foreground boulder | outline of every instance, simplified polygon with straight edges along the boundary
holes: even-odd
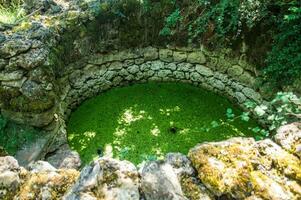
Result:
[[[191,164],[190,160],[186,156],[179,153],[171,153],[166,156],[165,160],[161,161],[152,161],[147,163],[142,167],[140,171],[141,177],[141,190],[146,200],[158,199],[183,200],[189,199],[196,200],[202,199],[203,200],[207,200],[214,199],[208,190],[200,183],[196,177],[196,173]]]
[[[0,199],[11,199],[14,195],[15,191],[18,190],[19,187],[21,183],[20,177],[19,175],[21,170],[18,164],[17,160],[12,157],[8,156],[4,157],[0,157]]]
[[[232,138],[228,140],[219,142],[211,142],[200,144],[190,150],[188,157],[179,153],[173,153],[167,154],[164,160],[148,161],[141,165],[139,172],[133,164],[127,161],[121,161],[110,158],[100,158],[84,168],[81,172],[74,169],[68,169],[69,160],[72,167],[78,165],[74,155],[67,149],[63,156],[53,155],[48,158],[63,169],[58,169],[49,163],[44,161],[35,162],[30,164],[27,169],[19,166],[17,160],[10,156],[0,157],[0,199],[9,200],[33,200],[37,199],[48,200],[56,199],[73,200],[96,200],[100,199],[113,200],[208,200],[219,199],[274,200],[301,200],[301,160],[298,153],[299,137],[299,129],[296,123],[280,128],[275,137],[277,144],[270,139],[256,141],[252,138]],[[63,164],[58,163],[60,158]]]
[[[0,157],[0,199],[9,200],[15,199],[16,200],[31,200],[42,199],[44,200],[61,199],[62,197],[78,177],[79,173],[75,170],[58,170],[46,162],[41,161],[31,164],[29,171],[19,166],[18,162],[12,157],[9,156],[5,157]]]
[[[281,127],[277,130],[277,134],[275,136],[275,141],[280,145],[286,150],[296,155],[301,159],[301,123],[293,123]]]
[[[114,159],[106,158],[102,158],[92,163],[90,166],[85,167],[82,171],[79,178],[76,183],[68,193],[64,196],[63,200],[95,200],[99,199],[114,200],[124,200],[128,199],[135,200],[139,200],[139,189],[138,191],[139,182],[138,173],[136,167],[131,163],[127,161],[119,161]]]
[[[250,198],[269,199],[301,199],[300,175],[301,171],[301,161],[295,156],[287,152],[275,143],[268,139],[257,142],[255,140],[247,138],[233,138],[226,141],[201,144],[190,150],[189,157],[198,172],[198,176],[204,185],[217,196],[225,196],[229,198],[242,199]]]

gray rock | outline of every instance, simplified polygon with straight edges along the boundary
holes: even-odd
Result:
[[[164,63],[161,61],[155,61],[151,63],[151,70],[156,71],[158,71],[164,68]]]
[[[185,52],[178,51],[174,51],[173,54],[173,61],[176,62],[185,62],[187,58],[187,53]]]
[[[3,81],[2,84],[4,86],[17,88],[21,88],[23,84],[23,83],[28,79],[24,77],[22,79],[13,81]]]
[[[301,123],[296,123],[298,122],[282,126],[277,130],[277,134],[274,136],[276,143],[277,143],[283,147],[283,148],[289,152],[291,152],[298,156],[301,160]]]
[[[43,89],[41,85],[34,81],[28,80],[27,81],[26,80],[22,86],[21,90],[22,94],[23,94],[27,97],[33,99],[37,99],[41,98],[41,97],[43,94]]]
[[[6,39],[6,36],[4,34],[0,33],[0,46],[2,42],[3,43]]]
[[[206,62],[206,58],[204,54],[202,53],[204,52],[199,51],[197,52],[193,52],[188,54],[187,61],[188,63],[197,64],[205,64]]]
[[[149,63],[144,63],[141,65],[140,66],[140,70],[143,72],[150,70],[151,66],[151,63],[147,62]]]
[[[174,171],[177,175],[178,179],[180,182],[182,190],[186,198],[196,200],[211,200],[215,199],[214,197],[208,189],[198,180],[196,171],[193,167],[191,162],[188,158],[188,157],[180,153],[170,153],[166,155],[165,159],[165,163],[166,163],[170,164],[173,168]]]
[[[223,91],[225,88],[225,86],[223,82],[219,80],[214,78],[210,78],[209,80],[209,84],[215,88],[216,88],[221,91]]]
[[[196,65],[196,71],[202,75],[208,77],[213,76],[213,71],[210,69],[202,65]]]
[[[4,59],[0,59],[0,70],[4,69],[7,64],[8,66],[8,61]]]
[[[192,81],[199,82],[203,82],[204,81],[204,77],[199,74],[200,73],[194,72],[190,74],[190,78]]]
[[[240,82],[245,84],[250,87],[254,86],[256,81],[254,77],[248,72],[245,71],[243,74],[238,77],[238,79]]]
[[[36,161],[38,162],[30,163],[28,167],[30,171],[34,173],[45,172],[52,172],[56,171],[56,168],[52,166],[52,165],[47,162],[43,161]]]
[[[182,191],[180,183],[178,179],[177,175],[170,164],[157,161],[153,161],[146,164],[141,170],[141,189],[144,194],[146,200],[185,200],[187,199],[184,195]]]
[[[185,77],[185,76],[184,72],[178,71],[174,71],[176,72],[173,72],[175,78],[180,79],[184,79]]]
[[[174,71],[178,68],[177,67],[175,63],[167,63],[169,64],[165,65],[165,69],[169,69],[173,71]]]
[[[31,42],[27,40],[23,39],[19,38],[21,39],[11,39],[7,40],[2,44],[0,46],[0,57],[4,57],[7,58],[15,56],[21,53],[25,52],[29,50],[31,46]]]
[[[119,71],[119,75],[122,76],[128,76],[129,74],[129,73],[124,67],[123,69]]]
[[[244,88],[242,91],[243,94],[247,97],[253,100],[258,103],[260,103],[262,99],[260,94],[254,91],[253,89],[249,88]]]
[[[54,152],[56,153],[46,158],[47,163],[48,162],[56,168],[59,169],[79,169],[81,165],[81,162],[79,154],[76,152],[71,150],[68,146],[69,145],[65,145],[61,147],[56,151]]]
[[[239,76],[243,74],[244,71],[243,68],[238,65],[235,65],[233,66],[229,68],[228,67],[227,73],[234,78],[239,78]]]
[[[172,71],[168,70],[161,70],[158,72],[158,76],[162,78],[169,76],[172,74]]]
[[[108,71],[104,74],[104,78],[109,81],[113,79],[116,75],[117,73],[114,71]]]
[[[129,67],[128,68],[128,72],[132,74],[137,74],[135,73],[139,72],[139,66],[138,65],[134,65]]]
[[[8,156],[4,157],[0,157],[0,199],[7,199],[15,195],[12,194],[15,193],[20,185],[21,181],[19,176],[20,170],[17,160],[12,157]]]
[[[154,75],[156,73],[154,71],[150,70],[148,71],[144,74],[148,77],[150,77]]]
[[[234,96],[239,103],[244,103],[247,99],[243,93],[239,92],[235,92],[234,95]]]
[[[160,60],[167,62],[173,62],[173,51],[168,49],[161,49],[160,48],[159,53]]]
[[[135,63],[136,65],[140,65],[144,63],[146,61],[142,58],[138,58],[140,59],[135,59]]]
[[[121,70],[123,68],[123,64],[121,62],[117,61],[116,62],[112,62],[109,67],[111,70]]]
[[[224,83],[228,83],[229,81],[228,77],[226,77],[228,76],[222,73],[216,72],[214,73],[214,77],[220,80]]]
[[[96,199],[119,200],[124,200],[128,199],[135,200],[139,200],[139,196],[140,197],[138,188],[139,182],[138,173],[134,165],[127,161],[118,161],[113,159],[107,158],[101,158],[83,169],[81,173],[79,178],[75,184],[70,190],[63,198],[65,200],[70,200],[83,199],[83,196],[89,196],[89,199]]]
[[[30,70],[43,64],[45,61],[48,55],[48,51],[44,49],[33,49],[26,53],[10,59],[9,66],[12,67],[21,67],[25,69]]]
[[[19,71],[7,72],[0,72],[0,81],[8,81],[19,80],[23,77],[24,73],[24,71],[18,70]]]
[[[194,69],[192,64],[188,63],[181,63],[176,66],[178,66],[178,70],[185,72],[190,71],[193,69]]]
[[[158,59],[159,56],[158,49],[152,47],[148,47],[144,49],[144,57],[145,61],[150,61]]]
[[[233,81],[231,85],[232,88],[236,91],[241,91],[244,87],[240,84],[234,81]]]

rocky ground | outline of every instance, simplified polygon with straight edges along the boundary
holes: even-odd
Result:
[[[200,199],[204,200],[217,199],[243,199],[254,200],[264,199],[287,200],[301,199],[301,159],[300,155],[301,149],[301,123],[294,123],[280,128],[275,137],[275,143],[270,139],[256,141],[251,138],[233,138],[225,141],[200,144],[190,150],[188,156],[177,153],[167,154],[164,160],[146,162],[137,168],[131,163],[127,161],[121,161],[110,158],[101,158],[84,167],[80,172],[67,166],[57,169],[45,161],[39,161],[30,165],[27,169],[20,167],[15,159],[9,156],[0,157],[0,199],[40,199],[47,200],[54,199],[77,200],[116,199],[121,200],[125,199],[168,200]]]

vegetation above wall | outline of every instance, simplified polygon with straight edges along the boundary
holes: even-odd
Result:
[[[173,4],[174,10],[170,15],[166,17],[166,23],[160,34],[172,38],[181,38],[184,36],[188,39],[188,43],[202,43],[213,48],[217,48],[226,46],[238,49],[242,51],[246,50],[250,60],[257,64],[258,68],[262,70],[263,74],[263,78],[271,82],[278,87],[294,83],[294,80],[299,78],[301,74],[301,41],[300,37],[301,31],[301,2],[296,0],[284,1],[275,0],[271,1],[261,1],[255,0],[249,1],[233,0],[206,1],[208,0],[188,1],[182,1],[170,0]],[[244,43],[247,43],[247,49],[245,49]]]

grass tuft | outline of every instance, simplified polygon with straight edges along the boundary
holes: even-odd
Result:
[[[0,24],[13,24],[15,23],[24,16],[23,10],[22,8],[23,0],[14,0],[10,1],[0,0]]]

